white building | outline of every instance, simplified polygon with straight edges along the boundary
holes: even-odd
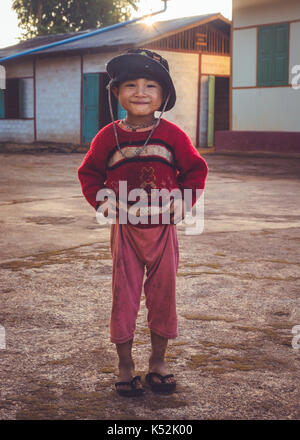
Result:
[[[6,71],[6,90],[0,90],[0,143],[37,143],[41,142],[68,143],[77,145],[88,144],[100,128],[110,122],[107,100],[106,86],[108,82],[108,76],[105,72],[105,65],[108,60],[130,47],[146,47],[158,52],[168,60],[172,77],[177,91],[177,101],[175,107],[163,116],[179,125],[189,134],[196,147],[212,144],[213,140],[214,130],[229,130],[230,31],[232,23],[220,14],[210,14],[157,22],[152,27],[140,22],[127,25],[102,33],[30,54],[23,54],[23,51],[81,34],[63,34],[38,37],[0,51],[0,58],[22,53],[23,55],[6,61],[0,61]],[[115,113],[118,118],[117,104],[115,101]]]
[[[230,100],[231,104],[230,119],[230,131],[216,133],[215,140],[215,150],[244,150],[277,151],[295,153],[300,153],[300,0],[233,0],[232,27],[232,67]]]

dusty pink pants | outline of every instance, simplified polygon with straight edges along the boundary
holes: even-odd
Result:
[[[177,338],[176,291],[176,276],[179,260],[179,252],[176,225],[167,224],[148,228],[139,228],[131,224],[122,224],[118,223],[111,225],[111,250],[113,263],[112,284],[112,306],[110,326],[111,342],[119,344],[133,339],[137,317],[139,309],[144,275],[144,267],[146,267],[146,277],[144,288],[148,312],[147,319],[150,330],[159,335],[168,339]]]

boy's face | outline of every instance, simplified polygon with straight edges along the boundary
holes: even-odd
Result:
[[[154,80],[143,78],[129,80],[121,83],[118,88],[114,88],[113,91],[120,103],[130,116],[149,116],[159,109],[162,103],[163,95],[163,91],[161,85]]]

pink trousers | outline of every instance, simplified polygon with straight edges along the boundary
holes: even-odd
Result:
[[[176,277],[179,261],[179,252],[176,225],[167,224],[148,228],[140,228],[131,224],[122,224],[118,223],[111,225],[111,249],[113,266],[112,279],[112,305],[110,327],[111,342],[121,344],[133,339],[142,291],[145,266],[146,268],[146,279],[144,283],[144,290],[146,301],[148,326],[152,332],[169,339],[176,338],[177,334],[176,291]]]

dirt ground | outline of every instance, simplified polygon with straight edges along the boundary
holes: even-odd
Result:
[[[180,261],[177,280],[177,295],[179,326],[179,338],[170,342],[167,358],[178,383],[177,393],[170,396],[154,396],[148,388],[144,398],[129,400],[118,396],[114,389],[117,361],[114,345],[109,341],[109,322],[111,299],[111,263],[109,243],[109,226],[99,226],[93,210],[82,196],[76,172],[84,154],[1,154],[0,159],[0,247],[0,336],[2,330],[2,349],[0,339],[0,419],[69,419],[128,420],[151,419],[160,420],[225,419],[299,419],[300,342],[292,331],[293,327],[300,324],[299,290],[300,286],[299,264],[300,228],[300,160],[267,156],[223,155],[211,154],[204,156],[210,169],[205,192],[204,232],[199,235],[186,235],[183,225],[178,226]],[[143,297],[137,324],[134,351],[137,372],[145,376],[150,349],[145,303]]]

